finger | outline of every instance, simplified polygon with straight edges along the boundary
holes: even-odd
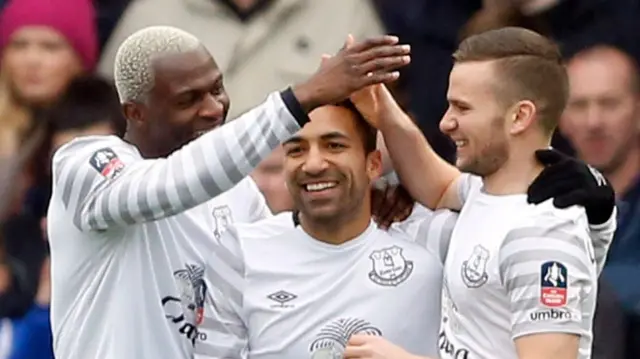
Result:
[[[554,149],[546,149],[544,150],[536,150],[535,155],[538,161],[544,165],[551,165],[559,163],[569,157]]]
[[[370,351],[366,348],[358,346],[356,346],[348,345],[345,349],[343,354],[343,358],[346,359],[360,359],[369,358],[369,355],[368,357]]]
[[[349,56],[353,59],[356,64],[363,64],[376,59],[391,57],[410,56],[411,52],[411,48],[410,45],[402,44],[404,45],[388,45],[375,47],[359,53],[354,53]]]
[[[348,34],[345,44],[345,48],[349,49],[350,48],[355,44],[355,39],[353,35],[352,34]]]
[[[396,36],[384,35],[365,39],[367,40],[362,41],[352,44],[349,48],[349,52],[354,53],[359,53],[375,47],[396,45],[399,41],[399,38]],[[345,42],[345,49],[347,45],[347,42]]]
[[[361,73],[390,72],[389,71],[396,70],[409,64],[411,60],[410,56],[394,56],[396,57],[377,58],[372,60],[357,67],[357,71]]]
[[[574,181],[570,179],[555,182],[551,185],[534,187],[532,184],[527,193],[528,195],[528,203],[532,203],[537,204],[541,203],[551,198],[562,196],[574,191],[577,189],[582,187]]]
[[[371,336],[370,335],[358,334],[354,334],[349,338],[348,343],[349,346],[361,346],[369,342],[371,338]]]
[[[321,57],[321,65],[325,65],[328,60],[332,58],[332,56],[328,54],[322,54]]]
[[[392,72],[370,73],[371,75],[367,76],[363,76],[363,77],[357,87],[358,89],[377,84],[388,83],[395,81],[400,77],[400,74],[397,70]]]
[[[566,208],[575,205],[582,205],[584,206],[587,200],[589,195],[586,191],[582,190],[575,190],[577,191],[570,192],[558,197],[554,198],[553,203],[555,207],[560,208]]]

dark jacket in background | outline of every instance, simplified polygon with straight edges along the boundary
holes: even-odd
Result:
[[[15,318],[23,316],[31,307],[38,286],[42,264],[48,252],[48,246],[42,235],[39,219],[26,215],[20,215],[8,219],[3,225],[3,231],[4,245],[13,277],[13,282],[10,290],[0,295],[0,318]]]

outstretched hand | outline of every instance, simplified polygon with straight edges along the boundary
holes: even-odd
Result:
[[[399,45],[397,36],[384,36],[372,38],[356,43],[350,34],[342,49],[333,56],[324,58],[322,64],[313,76],[304,83],[294,86],[293,91],[301,105],[308,112],[317,107],[329,104],[337,103],[347,98],[354,92],[370,85],[394,81],[400,76],[397,70],[410,62],[410,47],[406,45]]]
[[[584,206],[590,224],[602,224],[610,218],[615,208],[615,195],[614,190],[602,174],[592,167],[581,161],[553,149],[539,150],[535,153],[537,160],[546,167],[530,186],[527,193],[529,203],[537,204],[553,198],[554,207],[565,208],[575,205]]]

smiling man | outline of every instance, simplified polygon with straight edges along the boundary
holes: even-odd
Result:
[[[283,144],[285,155],[284,169],[288,188],[300,216],[288,212],[251,224],[238,224],[223,234],[210,260],[212,285],[218,283],[216,291],[212,291],[213,305],[208,306],[202,330],[211,338],[196,345],[197,358],[242,358],[247,349],[251,359],[341,358],[347,341],[354,333],[383,336],[420,355],[437,356],[442,266],[439,244],[447,241],[455,220],[455,213],[447,211],[415,211],[409,219],[395,224],[386,232],[372,222],[370,185],[382,172],[381,154],[376,148],[376,132],[350,102],[340,104],[321,107],[310,114],[311,122]]]

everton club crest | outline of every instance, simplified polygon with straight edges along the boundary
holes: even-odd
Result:
[[[373,267],[369,275],[370,280],[379,285],[384,286],[396,286],[402,283],[411,275],[414,266],[413,262],[405,259],[403,255],[403,249],[398,246],[394,246],[373,251],[370,256]]]

